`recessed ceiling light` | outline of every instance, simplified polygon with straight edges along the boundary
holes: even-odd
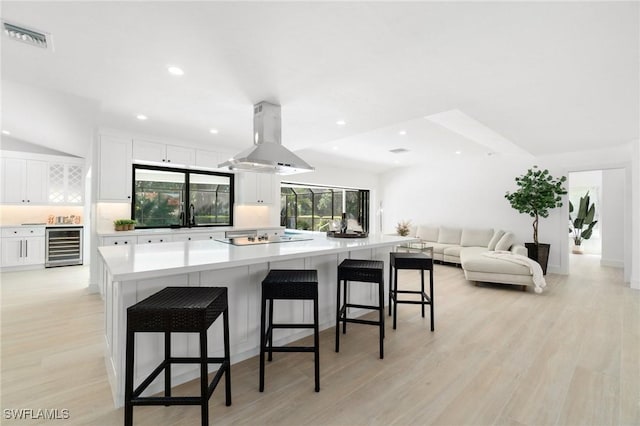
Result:
[[[145,115],[141,114],[137,114],[136,117],[139,120],[143,121],[148,119],[149,118]]]
[[[338,150],[338,146],[333,146],[332,150],[333,149],[334,150]]]
[[[11,133],[10,131],[6,130],[2,130],[1,133],[6,135],[10,135]]]
[[[406,130],[402,130],[397,133],[402,136],[403,136],[407,134],[407,131]]]
[[[344,120],[338,120],[337,122],[336,120],[336,125],[341,126],[342,126],[346,125],[346,121]]]
[[[217,134],[219,133],[218,129],[212,128],[210,130],[211,135],[212,134]]]
[[[462,153],[460,152],[462,151],[458,150],[454,152],[456,153],[455,154],[459,155]]]
[[[395,160],[394,163],[395,164],[399,164],[399,160]]]
[[[175,66],[169,66],[167,69],[169,73],[176,76],[180,76],[184,75],[184,71],[180,68]]]

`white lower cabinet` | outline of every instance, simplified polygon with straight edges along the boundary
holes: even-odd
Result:
[[[135,245],[137,242],[137,238],[134,236],[123,236],[121,237],[103,237],[102,240],[101,246],[116,245]]]
[[[35,228],[22,227],[18,228],[2,228],[1,251],[1,263],[2,268],[35,265],[44,265],[45,259],[45,245],[44,228]]]
[[[172,236],[172,241],[176,242],[177,241],[190,241],[209,240],[213,240],[219,238],[224,238],[224,232],[209,232],[205,233],[199,232],[193,232],[195,233],[181,234],[177,234]]]
[[[161,243],[174,241],[172,239],[172,235],[168,234],[163,234],[159,235],[148,235],[138,236],[137,239],[137,244],[144,244]]]

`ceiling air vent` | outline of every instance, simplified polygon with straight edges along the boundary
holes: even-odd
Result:
[[[47,33],[42,32],[6,22],[3,22],[3,28],[5,35],[14,40],[29,44],[38,47],[46,49],[48,48],[52,48],[51,39],[51,35]]]
[[[395,154],[399,154],[408,152],[410,150],[403,148],[395,148],[397,149],[392,149],[388,151],[392,153]]]

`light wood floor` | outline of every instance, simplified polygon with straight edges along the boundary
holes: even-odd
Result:
[[[574,257],[570,276],[547,275],[548,287],[541,296],[509,286],[474,286],[465,281],[460,268],[436,266],[436,332],[430,333],[428,319],[421,319],[418,306],[401,305],[397,331],[387,323],[384,360],[378,359],[376,328],[353,324],[341,342],[341,353],[335,354],[333,329],[321,333],[321,392],[313,392],[313,365],[311,354],[277,354],[267,368],[265,393],[258,393],[258,363],[255,357],[232,367],[233,406],[225,408],[223,382],[211,398],[211,424],[352,425],[356,424],[523,425],[640,425],[640,292],[629,289],[622,281],[622,270],[600,267],[596,257]],[[86,293],[87,267],[68,267],[39,271],[2,274],[2,374],[1,383],[2,409],[69,409],[70,419],[56,424],[93,425],[122,425],[122,409],[114,409],[106,376],[102,349],[103,309],[100,297]],[[134,422],[140,425],[199,425],[199,407],[135,407]],[[174,394],[198,394],[196,381],[180,386]],[[408,287],[417,285],[417,273],[401,273],[401,283]],[[25,425],[38,422],[5,420],[1,423]]]

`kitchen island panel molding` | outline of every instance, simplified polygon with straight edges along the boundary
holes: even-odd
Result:
[[[407,237],[387,236],[371,236],[358,242],[331,240],[322,235],[315,235],[313,240],[297,242],[238,247],[214,241],[191,241],[156,245],[110,246],[100,248],[101,278],[102,295],[105,301],[105,359],[115,405],[119,407],[123,405],[126,328],[126,309],[136,303],[168,286],[225,286],[229,290],[230,340],[232,364],[259,354],[260,297],[262,281],[270,269],[317,269],[319,278],[319,300],[320,328],[325,329],[335,326],[335,295],[338,264],[345,258],[388,260],[389,251],[396,245],[413,240]],[[137,384],[163,359],[163,334],[144,333],[136,337],[136,359],[135,372]],[[278,309],[274,311],[276,321],[312,322],[312,305],[306,302],[292,301],[277,301]],[[274,334],[274,345],[284,345],[310,334],[311,330],[283,329]],[[198,336],[176,336],[181,356],[198,356]],[[377,301],[377,294],[366,285],[353,286],[351,297],[366,304]],[[172,368],[172,383],[176,385],[198,378],[198,372],[192,369]],[[213,325],[208,333],[214,353],[222,350],[222,329]],[[150,386],[147,393],[162,392],[163,382],[159,381]],[[354,309],[349,315],[356,316],[361,313]]]

